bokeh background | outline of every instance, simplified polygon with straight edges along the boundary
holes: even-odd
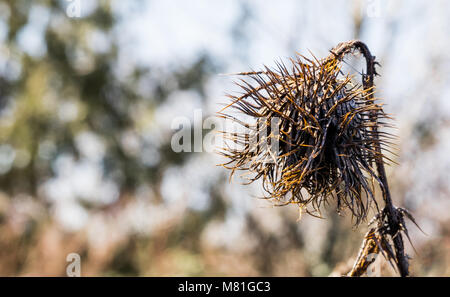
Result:
[[[81,258],[81,275],[86,276],[325,276],[346,273],[357,253],[366,227],[353,228],[350,216],[337,216],[332,206],[324,212],[325,220],[304,216],[299,222],[297,207],[274,207],[256,198],[261,194],[259,185],[243,186],[237,180],[231,183],[216,154],[207,152],[175,153],[171,148],[174,120],[182,118],[194,123],[196,110],[205,119],[214,115],[226,101],[225,93],[236,90],[231,77],[219,74],[246,71],[293,56],[296,52],[324,57],[339,42],[357,38],[366,42],[381,64],[376,82],[379,96],[383,98],[388,112],[396,118],[398,141],[398,164],[387,169],[395,203],[410,209],[426,235],[410,224],[409,229],[417,253],[407,244],[412,274],[418,276],[450,276],[450,1],[362,0],[281,0],[277,1],[237,0],[218,1],[202,0],[178,1],[24,0],[0,0],[0,276],[65,276],[68,253],[78,253]],[[389,267],[383,270],[383,275],[392,275]]]

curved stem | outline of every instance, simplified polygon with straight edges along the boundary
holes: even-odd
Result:
[[[396,208],[394,207],[390,193],[383,160],[382,150],[379,142],[375,142],[375,148],[377,155],[375,161],[378,173],[378,177],[380,181],[380,186],[385,204],[384,213],[385,211],[387,217],[390,233],[393,239],[395,250],[397,267],[401,276],[408,276],[409,274],[408,266],[409,266],[407,257],[404,251],[404,246],[402,237],[399,231],[400,229],[400,217]],[[331,50],[331,55],[324,60],[337,59],[341,60],[346,54],[350,53],[355,49],[362,53],[366,61],[366,69],[367,73],[362,76],[364,90],[370,90],[368,94],[368,99],[373,101],[374,97],[373,93],[374,83],[374,78],[377,73],[375,67],[377,63],[375,60],[375,56],[372,56],[366,44],[358,40],[354,40],[338,44],[335,48]],[[376,124],[373,128],[374,135],[378,135]],[[376,118],[377,116],[375,112],[370,115]]]

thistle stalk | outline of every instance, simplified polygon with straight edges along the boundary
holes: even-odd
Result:
[[[375,142],[374,146],[377,153],[375,160],[383,198],[385,205],[382,212],[387,219],[389,234],[392,238],[394,244],[395,258],[395,262],[398,270],[401,276],[405,277],[409,275],[409,265],[407,256],[405,253],[403,240],[400,231],[405,228],[402,214],[393,204],[386,175],[380,142]],[[351,41],[342,43],[332,50],[330,59],[335,58],[341,60],[346,54],[351,52],[355,49],[359,50],[366,60],[366,74],[362,77],[364,90],[372,90],[374,86],[374,78],[377,73],[375,67],[378,64],[375,60],[375,56],[372,56],[370,51],[366,44],[358,40]],[[356,264],[364,259],[359,258],[349,275],[353,276],[357,276],[365,272],[365,269],[356,269],[362,267]],[[374,125],[372,129],[375,135],[378,135],[377,125]],[[373,92],[370,91],[368,100],[373,100]],[[366,238],[372,234],[375,230],[371,230],[366,234]],[[376,250],[375,248],[369,250],[365,253]],[[363,244],[363,248],[368,245]]]

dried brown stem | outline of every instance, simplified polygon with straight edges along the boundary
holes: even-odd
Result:
[[[395,262],[398,270],[401,276],[405,277],[409,275],[409,265],[407,255],[405,254],[403,240],[400,232],[404,227],[403,217],[401,214],[393,204],[388,185],[383,159],[383,155],[381,152],[381,147],[377,142],[375,148],[378,154],[375,161],[380,182],[380,186],[385,204],[383,212],[384,215],[380,217],[382,221],[384,216],[387,220],[388,228],[386,229],[391,236],[394,244],[395,254]],[[375,67],[377,63],[375,60],[375,56],[372,56],[366,44],[358,40],[353,40],[351,41],[341,43],[332,50],[330,56],[326,59],[335,59],[333,58],[343,59],[345,55],[356,49],[363,55],[366,61],[366,73],[363,77],[363,87],[367,90],[372,90],[374,86],[374,78],[377,73]],[[363,269],[352,269],[349,275],[358,275],[357,271],[361,272]],[[373,131],[374,135],[378,135],[377,126],[373,125]],[[357,262],[354,267],[360,267],[358,263],[362,260],[357,258]],[[373,99],[373,92],[370,92],[369,99]]]
[[[369,260],[369,255],[374,254],[379,254],[379,246],[376,241],[376,228],[371,228],[365,235],[364,240],[362,244],[356,260],[351,270],[348,274],[348,276],[360,276],[364,274],[368,268],[373,262]]]

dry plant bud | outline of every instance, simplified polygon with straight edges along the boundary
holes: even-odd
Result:
[[[231,170],[231,177],[237,171],[245,171],[250,183],[261,179],[267,197],[278,205],[295,204],[310,214],[319,217],[322,204],[336,203],[337,210],[349,209],[357,225],[366,219],[372,205],[378,214],[379,227],[371,232],[373,238],[377,237],[382,246],[376,245],[374,250],[390,251],[386,257],[401,266],[401,261],[407,261],[403,251],[403,242],[393,249],[385,238],[389,235],[398,239],[397,232],[404,229],[403,215],[392,204],[384,169],[385,160],[391,161],[384,155],[389,149],[391,134],[379,130],[389,125],[390,118],[383,110],[382,105],[374,95],[375,60],[364,43],[357,40],[341,43],[333,49],[328,57],[319,60],[314,56],[310,59],[300,55],[290,61],[290,66],[278,62],[276,69],[265,68],[261,71],[238,73],[242,77],[237,84],[243,93],[239,95],[227,95],[232,101],[219,112],[219,116],[241,125],[244,131],[240,133],[223,132],[225,137],[232,145],[226,145],[220,152],[229,160],[221,165]],[[354,82],[353,76],[342,71],[344,55],[354,54],[356,49],[363,54],[367,64],[367,73],[362,75],[361,84]],[[375,184],[380,186],[386,207],[381,211],[375,199]],[[398,268],[402,275],[407,274],[407,268]],[[240,119],[239,115],[247,117],[248,121]],[[232,114],[231,110],[237,111],[238,115]]]
[[[371,129],[376,125],[383,126],[382,120],[388,118],[381,106],[372,96],[373,89],[365,89],[362,85],[353,83],[351,75],[342,75],[341,67],[342,61],[337,57],[323,60],[311,59],[298,55],[288,68],[280,62],[276,70],[265,67],[265,71],[240,73],[247,78],[238,83],[245,94],[238,96],[230,95],[231,103],[219,113],[225,118],[237,121],[247,129],[239,134],[226,134],[237,146],[225,148],[222,152],[230,161],[223,166],[231,170],[232,174],[237,170],[247,170],[253,174],[249,181],[254,181],[261,178],[269,198],[281,204],[294,203],[314,215],[320,214],[320,206],[333,200],[337,202],[337,209],[345,208],[350,210],[358,223],[366,218],[370,204],[375,202],[372,178],[377,179],[376,169],[372,166],[378,154],[376,147],[388,143],[385,135]],[[243,123],[230,114],[223,112],[229,108],[233,108],[246,115],[255,119],[254,123]],[[269,142],[279,141],[278,151],[260,148],[263,141]],[[257,137],[259,141],[248,141]]]

